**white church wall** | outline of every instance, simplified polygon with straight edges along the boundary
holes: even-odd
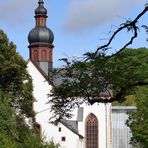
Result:
[[[61,128],[61,132],[58,133],[59,139],[60,137],[60,142],[61,148],[82,148],[82,143],[78,135],[77,135],[70,130],[66,127],[64,125],[60,124],[59,127]],[[62,137],[65,137],[65,141],[62,141]]]
[[[105,140],[109,139],[106,134],[109,134],[111,133],[108,133],[107,128],[108,125],[105,124],[107,124],[106,117],[108,115],[107,112],[105,105],[106,104],[100,103],[99,102],[99,106],[96,102],[94,105],[90,106],[90,105],[88,106],[84,105],[83,108],[84,106],[83,122],[79,122],[78,124],[80,125],[78,125],[79,129],[79,133],[84,136],[85,136],[85,120],[90,113],[92,113],[98,118],[99,126],[99,132],[98,130],[99,134],[99,147],[104,148],[106,148],[107,146],[107,141]],[[108,104],[107,108],[110,109],[110,104]],[[112,148],[110,147],[108,145],[108,148]]]
[[[50,98],[48,96],[52,87],[46,80],[42,75],[37,69],[31,61],[29,61],[28,64],[28,71],[32,78],[33,86],[33,93],[35,100],[34,104],[33,105],[33,110],[34,110],[36,114],[35,119],[36,117],[36,122],[40,125],[41,129],[41,132],[46,141],[48,141],[52,140],[56,143],[59,143],[61,148],[70,148],[68,147],[75,148],[82,148],[82,143],[80,139],[79,141],[79,136],[75,134],[62,124],[60,124],[57,126],[55,126],[51,124],[49,124],[49,119],[51,116],[50,110],[51,106],[48,102]],[[60,127],[62,131],[60,133],[59,131],[59,127]],[[64,138],[64,136],[66,141],[62,141],[62,138]]]
[[[45,139],[47,141],[53,140],[55,143],[59,143],[59,140],[57,136],[58,132],[58,127],[53,125],[54,124],[50,124],[49,121],[49,117],[48,119],[49,115],[49,111],[45,111],[45,112],[40,113],[36,115],[36,122],[40,124],[41,126],[41,131],[42,135]]]
[[[33,105],[33,109],[36,113],[46,110],[50,108],[50,104],[47,104],[50,98],[48,97],[48,93],[49,95],[51,88],[52,90],[52,86],[50,85],[49,84],[41,74],[36,68],[32,62],[30,61],[29,60],[28,67],[28,71],[31,76],[32,76],[33,84],[33,95],[35,99],[35,101]]]
[[[48,113],[42,113],[41,114],[36,116],[37,121],[41,124],[41,127],[42,133],[44,136],[46,141],[48,141],[52,140],[56,143],[60,144],[60,148],[82,148],[82,143],[79,139],[79,136],[74,133],[68,129],[68,128],[63,125],[64,124],[59,123],[58,126],[52,125],[54,124],[49,124],[48,117],[47,119],[49,112],[45,111]],[[47,114],[47,116],[45,115]],[[59,129],[60,127],[60,131]]]
[[[36,114],[35,118],[37,123],[40,124],[42,131],[42,133],[47,134],[49,130],[51,133],[55,133],[52,130],[54,130],[53,126],[51,129],[53,129],[50,131],[48,128],[49,121],[50,115],[50,110],[51,106],[48,102],[50,98],[48,96],[49,93],[52,88],[49,84],[41,74],[36,68],[32,62],[30,61],[29,60],[28,67],[28,71],[32,78],[33,86],[33,95],[35,99],[35,102],[33,104],[33,109]],[[45,132],[46,130],[46,133]]]
[[[112,148],[112,114],[111,103],[107,103],[106,106],[106,130],[107,128],[106,133],[106,137],[107,143],[106,141],[107,148]]]

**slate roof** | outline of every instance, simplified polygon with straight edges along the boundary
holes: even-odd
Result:
[[[78,128],[78,122],[73,120],[61,120],[60,122],[66,127],[70,130],[77,135],[82,139],[84,138],[80,133],[79,135]]]

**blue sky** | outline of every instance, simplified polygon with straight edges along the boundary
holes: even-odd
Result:
[[[65,57],[74,57],[79,56],[80,58],[84,52],[90,51],[94,51],[98,46],[102,45],[107,42],[107,38],[109,38],[108,32],[112,29],[112,31],[116,29],[120,24],[126,21],[126,19],[135,18],[139,12],[143,10],[146,0],[97,0],[44,0],[44,5],[48,11],[47,25],[53,32],[55,37],[54,44],[55,45],[54,52],[54,67],[59,67],[63,64],[58,59]],[[17,46],[17,50],[24,59],[27,60],[29,55],[28,45],[28,41],[27,39],[29,31],[35,26],[34,11],[37,6],[38,0],[27,0],[23,1],[19,0],[0,0],[0,29],[4,30],[10,40],[14,42]],[[148,47],[148,43],[145,40],[147,36],[144,29],[140,28],[139,36],[130,47],[134,48],[143,47]],[[129,36],[124,30],[120,35],[116,37],[116,38],[112,44],[112,49],[108,52],[114,52],[118,50],[123,43],[127,40]],[[148,18],[146,13],[139,22],[140,27],[142,24],[148,25]]]

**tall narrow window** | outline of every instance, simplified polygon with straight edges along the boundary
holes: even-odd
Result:
[[[36,49],[34,52],[34,60],[37,61],[38,59],[38,51]]]
[[[43,50],[42,53],[42,60],[46,61],[46,55],[47,57],[46,50]]]
[[[85,124],[85,140],[86,138],[85,144],[85,148],[98,148],[98,121],[96,116],[92,113],[90,113],[86,119]]]
[[[61,127],[59,127],[59,132],[61,132]]]

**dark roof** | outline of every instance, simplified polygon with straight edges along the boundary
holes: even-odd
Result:
[[[52,44],[54,40],[54,35],[52,31],[47,27],[46,28],[46,24],[42,25],[44,26],[40,25],[36,25],[29,33],[28,36],[28,40],[30,44],[29,47],[32,46],[38,46],[40,45],[45,46],[49,46],[53,48],[54,46]],[[41,16],[46,18],[47,16],[47,11],[45,7],[44,9],[43,2],[44,4],[43,0],[39,0],[38,2],[38,6],[36,10],[35,11],[35,16],[36,18]]]
[[[46,44],[45,45],[53,46],[52,44],[54,40],[54,35],[52,31],[48,28],[45,26],[36,26],[36,27],[32,29],[29,33],[28,38],[28,40],[30,44],[30,46],[42,44],[42,45]]]
[[[85,138],[83,136],[78,133],[78,122],[77,121],[69,120],[61,120],[60,122],[66,127],[70,130],[77,135],[82,139]]]
[[[64,68],[55,68],[52,70],[56,69],[54,70],[59,72],[54,74],[56,75],[53,76],[53,85],[56,86],[61,85],[63,82],[65,78],[64,79],[63,75],[65,71]],[[111,88],[111,86],[109,86],[109,87],[100,93],[100,96],[103,98],[101,99],[106,98],[110,99],[110,97],[113,97],[113,92]],[[75,79],[70,78],[67,79],[71,82]]]
[[[62,85],[63,79],[62,75],[64,74],[64,69],[60,68],[53,68],[53,72],[54,70],[57,71],[58,69],[58,73],[55,73],[55,75],[53,75],[53,84],[56,86],[60,85],[61,83]]]

